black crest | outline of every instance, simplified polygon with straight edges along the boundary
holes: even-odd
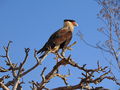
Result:
[[[68,21],[73,22],[75,22],[75,20],[69,19],[65,19],[64,22]]]

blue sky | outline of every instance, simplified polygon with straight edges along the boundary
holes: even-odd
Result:
[[[25,65],[25,69],[27,69],[34,64],[35,64],[35,60],[33,56],[33,52],[35,48],[40,49],[48,39],[51,34],[57,30],[62,27],[64,18],[65,19],[74,19],[80,25],[74,29],[74,36],[71,42],[77,41],[78,43],[74,46],[72,51],[68,51],[66,55],[72,54],[72,58],[78,63],[81,65],[86,64],[87,64],[89,68],[93,68],[97,67],[95,63],[99,60],[102,66],[108,65],[108,62],[103,59],[100,51],[92,48],[84,44],[77,35],[76,35],[79,30],[84,34],[84,38],[90,43],[94,45],[95,44],[99,41],[104,40],[104,39],[103,35],[98,32],[97,28],[101,26],[101,21],[97,18],[96,14],[100,11],[100,6],[94,1],[96,0],[0,0],[0,53],[4,53],[3,52],[2,46],[7,44],[8,41],[12,39],[13,43],[11,46],[10,51],[11,59],[12,61],[18,63],[22,61],[25,55],[24,50],[24,48],[29,48],[31,49],[29,59]],[[41,80],[40,73],[42,69],[47,65],[47,69],[45,73],[46,75],[50,69],[51,70],[52,68],[55,64],[54,55],[50,54],[45,60],[42,65],[37,68],[33,71],[27,75],[25,76],[24,81],[27,82],[23,85],[23,89],[28,89],[30,85],[27,81],[34,80],[40,82]],[[71,86],[72,85],[77,84],[79,81],[78,77],[80,77],[80,71],[76,69],[69,66],[64,66],[62,67],[61,68],[61,73],[66,74],[69,67],[69,69],[74,73],[68,78],[68,83],[69,81]],[[58,78],[55,78],[51,80],[51,81],[47,86],[51,88],[59,86],[64,86],[64,84],[62,80]],[[116,90],[118,87],[115,86],[113,82],[106,80],[104,82],[97,86],[103,86],[112,90]],[[4,61],[0,61],[2,66],[3,62]],[[56,80],[60,81],[56,83]]]

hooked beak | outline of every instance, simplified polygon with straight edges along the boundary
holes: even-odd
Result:
[[[72,22],[74,26],[78,26],[79,25],[75,22]]]

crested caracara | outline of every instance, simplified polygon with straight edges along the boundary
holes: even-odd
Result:
[[[72,34],[74,29],[74,26],[78,26],[78,24],[74,21],[76,20],[72,20],[66,19],[65,18],[63,27],[51,35],[47,42],[45,44],[37,53],[37,54],[42,53],[44,53],[38,58],[41,58],[45,56],[47,52],[56,53],[60,50],[58,49],[62,49],[63,52],[65,50],[67,46],[70,42],[72,38]]]

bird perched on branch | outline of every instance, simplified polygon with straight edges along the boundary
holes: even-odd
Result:
[[[78,26],[78,25],[75,20],[72,20],[66,19],[65,18],[63,27],[51,35],[47,42],[45,44],[37,53],[37,54],[42,53],[44,53],[38,58],[41,58],[45,56],[48,52],[53,53],[57,53],[61,48],[63,53],[64,51],[67,47],[67,46],[70,42],[72,38],[72,34],[74,29],[74,26]]]

